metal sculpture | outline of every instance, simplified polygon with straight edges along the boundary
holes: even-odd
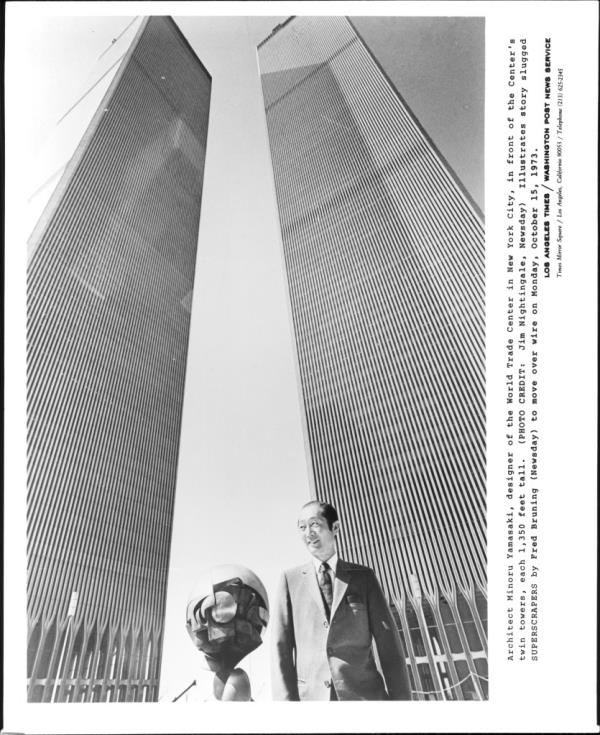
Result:
[[[192,642],[204,655],[209,669],[214,672],[213,691],[215,698],[222,701],[251,701],[251,685],[246,672],[236,666],[243,658],[261,645],[263,632],[268,622],[269,612],[267,593],[260,579],[250,570],[240,565],[222,565],[207,570],[201,577],[187,606],[186,626]]]

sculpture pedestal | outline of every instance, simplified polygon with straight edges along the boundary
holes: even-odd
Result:
[[[221,701],[251,701],[251,687],[249,677],[243,669],[236,668],[227,676],[224,671],[222,674],[215,674],[213,685],[213,691],[215,698]]]

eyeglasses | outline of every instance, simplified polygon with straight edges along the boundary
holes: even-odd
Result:
[[[298,532],[304,532],[307,528],[314,529],[319,529],[325,526],[326,522],[318,519],[313,519],[308,524],[304,522],[298,524],[297,528]]]

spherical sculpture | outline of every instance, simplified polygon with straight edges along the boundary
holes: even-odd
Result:
[[[215,672],[214,691],[216,698],[225,701],[250,701],[250,683],[243,669],[233,669],[246,655],[256,649],[262,642],[262,635],[268,622],[268,598],[263,584],[252,571],[240,565],[224,565],[211,568],[202,575],[187,606],[186,626],[193,643],[204,655],[210,669]],[[235,680],[228,683],[231,674]]]

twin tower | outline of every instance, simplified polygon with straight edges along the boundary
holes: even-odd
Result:
[[[415,699],[486,699],[487,665],[484,235],[481,214],[348,18],[293,16],[257,47],[305,420],[307,454],[314,496],[334,503],[345,523],[340,556],[373,567],[383,584],[404,645]],[[145,18],[32,237],[28,277],[28,701],[153,701],[157,700],[182,407],[212,79],[171,18]]]

